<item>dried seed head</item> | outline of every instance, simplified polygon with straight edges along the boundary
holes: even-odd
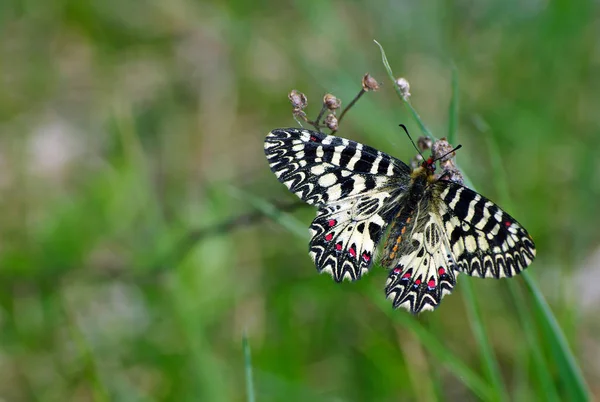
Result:
[[[306,113],[299,107],[295,107],[293,110],[293,115],[296,119],[300,119],[306,121],[308,120],[307,117]]]
[[[411,159],[410,164],[411,168],[414,169],[420,167],[423,161],[423,157],[419,154],[417,154]]]
[[[326,94],[323,99],[323,103],[329,110],[333,111],[340,108],[341,104],[341,100],[331,94]]]
[[[452,165],[447,165],[450,166],[446,169],[443,169],[440,173],[436,175],[438,179],[440,176],[444,176],[445,180],[457,183],[457,184],[464,185],[464,179],[461,172],[460,173],[459,169]]]
[[[441,163],[447,161],[451,159],[455,156],[455,152],[450,152],[454,149],[448,142],[445,137],[435,142],[432,147],[432,155],[434,159],[440,158]]]
[[[432,144],[432,139],[426,136],[422,136],[418,138],[417,143],[419,150],[423,152],[431,148]]]
[[[440,161],[439,164],[441,169],[444,170],[449,170],[456,167],[456,165],[454,159],[448,159],[450,160]]]
[[[410,87],[409,83],[406,79],[401,77],[396,80],[396,84],[398,87],[401,93],[402,97],[406,100],[411,95],[409,91],[410,91]]]
[[[336,116],[332,113],[329,113],[326,117],[324,121],[326,125],[330,130],[337,131],[339,127],[338,124],[338,120]]]
[[[302,93],[294,89],[288,94],[288,98],[292,104],[295,109],[297,108],[302,109],[306,108],[307,104],[307,97]]]
[[[367,73],[363,76],[362,83],[362,87],[364,91],[376,91],[379,89],[379,85],[377,81],[368,73]]]

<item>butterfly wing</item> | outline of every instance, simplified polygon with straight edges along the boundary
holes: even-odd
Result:
[[[265,153],[271,169],[278,179],[300,198],[311,205],[322,206],[354,196],[366,193],[391,191],[389,187],[407,185],[411,169],[402,162],[373,148],[350,140],[305,129],[287,128],[274,130],[268,134],[265,140]]]
[[[341,201],[322,207],[310,227],[312,238],[310,242],[310,254],[314,261],[319,272],[329,272],[334,279],[339,282],[346,278],[350,280],[358,280],[369,269],[373,262],[375,250],[390,219],[391,214],[386,204],[391,196],[389,192],[380,192],[372,194],[366,194]]]
[[[435,209],[435,202],[427,193],[413,210],[408,204],[405,208],[409,211],[400,212],[388,240],[390,248],[382,263],[390,268],[385,290],[387,296],[392,302],[395,308],[405,308],[415,315],[424,310],[434,310],[439,304],[444,296],[451,292],[456,283],[456,265],[451,257],[451,247],[444,236],[442,219]]]
[[[534,242],[526,230],[513,218],[494,203],[476,192],[458,184],[450,182],[440,182],[436,184],[442,201],[439,210],[444,223],[444,230],[452,249],[452,256],[457,266],[457,270],[472,276],[500,278],[514,276],[531,264],[536,254]]]
[[[372,264],[376,247],[389,220],[394,203],[390,202],[406,189],[410,180],[410,168],[402,162],[371,147],[342,138],[304,129],[275,129],[267,135],[265,142],[265,152],[272,171],[280,181],[305,202],[320,207],[317,216],[311,225],[310,253],[319,272],[329,272],[336,281],[359,279]]]
[[[535,257],[535,245],[526,230],[513,218],[483,196],[459,184],[445,181],[438,181],[430,186],[414,209],[406,205],[407,212],[399,211],[396,220],[389,241],[388,255],[381,262],[391,268],[386,285],[386,295],[393,301],[394,307],[403,307],[416,314],[423,310],[432,310],[438,306],[443,296],[452,292],[458,273],[465,273],[472,276],[501,278],[516,275],[529,265]],[[398,248],[392,248],[394,241]]]

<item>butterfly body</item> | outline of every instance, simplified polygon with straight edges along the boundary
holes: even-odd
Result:
[[[288,128],[274,130],[266,136],[265,153],[275,176],[301,199],[319,208],[315,219],[310,227],[312,237],[309,246],[309,252],[319,272],[327,272],[337,281],[360,279],[373,264],[377,247],[387,229],[388,234],[380,261],[389,271],[385,293],[396,307],[404,307],[413,313],[436,308],[444,295],[452,292],[458,273],[482,277],[510,277],[524,269],[535,258],[535,247],[526,230],[495,204],[479,194],[459,184],[435,176],[435,161],[430,158],[413,170],[401,161],[366,145],[342,138],[304,129]]]

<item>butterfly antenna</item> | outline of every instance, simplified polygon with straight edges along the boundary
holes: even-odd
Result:
[[[462,148],[462,144],[461,146],[460,144],[448,152],[441,156],[435,159],[434,162],[442,159],[448,155],[452,153],[461,148]]]
[[[400,124],[399,126],[403,128],[407,135],[414,147],[422,158],[425,159],[423,155],[413,140],[404,124]]]

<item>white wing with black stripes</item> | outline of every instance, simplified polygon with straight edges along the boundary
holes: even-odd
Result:
[[[458,273],[465,273],[472,276],[497,278],[510,277],[519,273],[533,261],[536,252],[533,241],[525,229],[513,218],[485,197],[461,185],[446,181],[437,181],[428,185],[413,209],[409,202],[401,210],[390,232],[382,264],[391,268],[386,286],[386,295],[392,300],[395,307],[404,307],[414,313],[437,308],[443,296],[452,292]]]
[[[265,141],[265,152],[271,168],[279,180],[304,201],[320,208],[316,218],[311,225],[310,253],[319,272],[329,272],[336,281],[359,279],[372,266],[375,250],[389,221],[394,204],[390,201],[406,190],[410,181],[410,168],[402,162],[368,146],[338,137],[302,129],[281,129],[270,132]]]
[[[442,298],[453,290],[458,273],[481,277],[503,278],[518,274],[532,262],[535,256],[535,245],[526,230],[513,218],[485,197],[463,186],[434,176],[436,161],[430,158],[413,170],[399,160],[368,146],[342,138],[304,129],[274,129],[265,139],[265,154],[276,177],[301,199],[319,208],[316,219],[311,224],[310,254],[319,272],[328,272],[337,281],[359,279],[373,264],[376,248],[388,226],[389,231],[380,263],[390,269],[385,291],[395,307],[403,307],[415,314],[438,306]]]
[[[515,219],[505,212],[497,205],[483,196],[466,187],[451,182],[442,182],[440,194],[441,202],[438,210],[444,223],[444,232],[448,242],[452,248],[452,254],[458,271],[472,276],[498,278],[511,277],[519,273],[533,262],[536,252],[534,243],[530,235]]]

